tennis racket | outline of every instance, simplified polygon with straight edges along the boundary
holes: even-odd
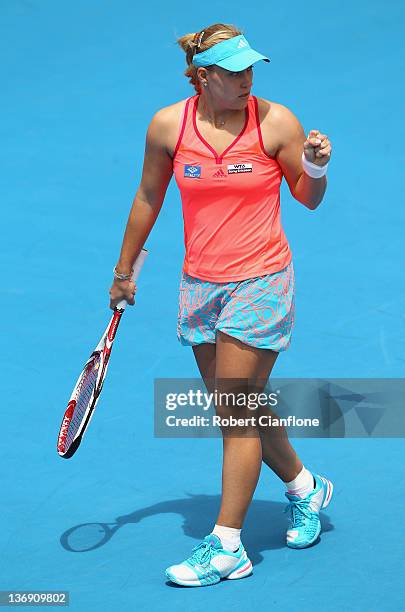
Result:
[[[113,344],[121,318],[127,304],[126,300],[122,300],[117,305],[109,323],[97,346],[86,363],[77,381],[71,396],[61,424],[57,442],[57,450],[59,455],[64,458],[70,458],[77,450],[93,415],[101,393],[107,370]],[[134,283],[138,277],[148,251],[143,248],[134,265],[133,279]]]

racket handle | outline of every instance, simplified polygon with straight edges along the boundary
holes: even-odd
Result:
[[[141,270],[148,253],[147,249],[143,248],[142,249],[134,264],[132,279],[131,278],[132,282],[135,282],[139,276]],[[117,310],[125,310],[127,303],[125,299],[119,302],[116,307]]]

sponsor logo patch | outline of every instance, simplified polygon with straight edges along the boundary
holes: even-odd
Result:
[[[201,178],[201,166],[195,165],[185,165],[184,168],[184,177],[195,178]]]
[[[241,173],[251,173],[252,171],[252,164],[250,163],[241,163],[237,164],[227,165],[228,174]]]

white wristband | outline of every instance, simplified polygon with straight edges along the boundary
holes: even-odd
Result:
[[[320,178],[326,174],[328,165],[329,162],[323,166],[319,166],[307,160],[303,151],[302,156],[302,163],[304,171],[307,174],[312,178]]]

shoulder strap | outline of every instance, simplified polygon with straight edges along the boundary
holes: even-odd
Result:
[[[183,109],[182,118],[180,124],[180,131],[178,139],[173,155],[173,160],[174,160],[180,146],[183,137],[187,122],[188,111],[189,109],[190,103],[193,98],[194,97],[189,97],[185,102]]]
[[[265,156],[269,158],[270,159],[272,159],[267,153],[264,147],[260,123],[259,111],[258,106],[258,101],[256,96],[253,96],[254,102],[255,116],[259,142],[260,143],[260,147]]]

